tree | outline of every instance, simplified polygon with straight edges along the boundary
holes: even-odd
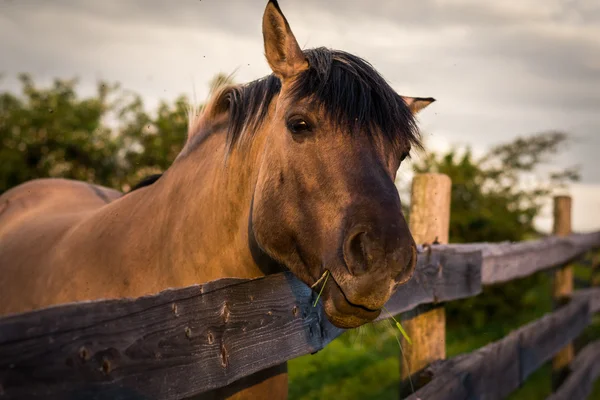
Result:
[[[170,166],[181,150],[186,141],[188,125],[188,113],[201,111],[202,105],[191,106],[189,99],[185,96],[179,96],[172,105],[164,101],[160,103],[154,117],[151,117],[143,111],[141,99],[137,98],[134,107],[128,110],[132,115],[133,122],[121,131],[129,150],[125,156],[126,161],[129,168],[128,183],[136,182],[148,175],[163,172]],[[217,73],[209,82],[209,89],[210,93],[222,86],[234,83],[232,76],[221,73]]]
[[[181,150],[186,140],[188,119],[189,101],[185,96],[179,96],[172,105],[162,100],[153,117],[144,112],[140,98],[135,107],[130,110],[131,118],[130,122],[120,130],[124,142],[123,155],[127,175],[123,182],[124,189],[128,189],[133,184],[146,176],[156,173],[161,173],[169,167]]]
[[[481,158],[476,159],[469,147],[462,153],[454,149],[442,155],[430,153],[414,165],[415,173],[438,172],[449,175],[452,180],[450,238],[451,242],[518,241],[539,235],[533,223],[554,189],[564,186],[567,182],[579,179],[578,169],[573,167],[557,171],[547,171],[544,164],[549,158],[565,148],[568,143],[568,134],[551,131],[518,138],[511,142],[494,147]]]
[[[450,242],[477,242],[520,241],[541,236],[534,224],[535,218],[539,216],[543,206],[549,200],[553,190],[579,178],[578,168],[573,167],[555,171],[549,170],[546,164],[568,145],[568,135],[563,132],[550,131],[517,138],[513,141],[493,147],[483,156],[477,159],[469,148],[462,151],[453,149],[442,155],[427,153],[420,162],[415,163],[414,168],[416,173],[435,172],[447,174],[452,179],[451,198]],[[485,288],[482,296],[450,303],[446,306],[450,322],[480,327],[489,322],[490,318],[511,318],[517,310],[526,306],[545,277],[539,274],[521,280],[493,287]]]
[[[19,77],[22,87],[22,96],[18,97],[10,93],[0,93],[0,158],[2,162],[0,166],[0,193],[11,187],[28,180],[44,176],[57,176],[88,181],[94,181],[110,186],[117,165],[116,154],[119,144],[111,135],[111,131],[103,124],[102,119],[110,108],[109,97],[116,88],[102,82],[98,84],[96,97],[78,99],[74,89],[77,80],[55,80],[49,89],[40,89],[35,86],[29,76],[24,74]]]
[[[147,113],[140,95],[122,90],[118,84],[98,83],[96,95],[81,99],[76,92],[77,79],[66,80],[56,79],[50,87],[38,88],[29,75],[23,74],[18,77],[21,83],[21,94],[0,93],[0,193],[28,180],[45,177],[61,177],[96,183],[120,190],[126,190],[146,175],[165,171],[178,155],[186,140],[190,101],[184,96],[180,96],[172,103],[162,100],[153,113]],[[232,76],[219,73],[208,83],[211,91],[225,84],[233,83]]]

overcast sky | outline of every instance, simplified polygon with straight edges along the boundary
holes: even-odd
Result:
[[[555,162],[557,167],[577,164],[582,167],[582,182],[572,186],[568,192],[574,197],[574,228],[578,230],[600,229],[600,10],[600,1],[595,0],[341,0],[281,0],[280,4],[302,48],[325,46],[352,52],[370,61],[401,95],[435,97],[438,101],[421,113],[420,122],[429,148],[442,150],[451,145],[471,145],[477,152],[517,136],[551,129],[564,130],[572,134],[574,142]],[[266,0],[127,0],[0,0],[0,72],[5,74],[0,89],[17,89],[16,74],[29,71],[39,83],[47,83],[54,78],[80,77],[82,94],[92,94],[98,79],[118,82],[143,96],[150,108],[163,99],[187,94],[203,101],[207,94],[207,82],[218,72],[232,73],[236,69],[235,81],[245,82],[270,73],[263,54],[261,20]],[[548,229],[550,219],[540,219],[540,227]]]

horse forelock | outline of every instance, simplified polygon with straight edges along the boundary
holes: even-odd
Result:
[[[321,47],[304,51],[310,67],[298,76],[289,89],[291,100],[296,101],[306,98],[312,98],[323,108],[334,125],[349,133],[359,130],[373,135],[381,134],[393,142],[403,142],[409,146],[422,147],[420,135],[413,114],[402,98],[373,67],[370,63],[357,56],[346,52]],[[202,141],[203,137],[214,131],[211,127],[219,115],[227,114],[227,139],[229,150],[237,144],[243,135],[249,140],[268,116],[269,106],[282,87],[281,81],[272,74],[251,82],[240,85],[228,85],[217,88],[201,111],[198,107],[189,108],[188,141],[186,147],[194,147]]]
[[[352,133],[358,131],[364,132],[369,135],[382,135],[393,142],[400,142],[410,146],[422,148],[420,136],[414,116],[402,98],[375,69],[369,62],[355,55],[342,51],[319,47],[304,52],[310,66],[294,83],[291,92],[295,100],[311,97],[323,106],[329,118],[343,132]]]

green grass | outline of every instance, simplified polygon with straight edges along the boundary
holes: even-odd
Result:
[[[386,321],[375,324],[371,324],[345,333],[318,353],[297,358],[289,362],[290,390],[290,400],[327,399],[399,399],[400,352],[397,340],[400,334],[395,326]],[[550,279],[543,279],[541,283],[526,294],[527,308],[515,314],[513,319],[492,322],[480,328],[458,325],[448,321],[446,344],[448,357],[472,351],[486,344],[500,339],[513,330],[540,317],[551,310],[552,305],[550,297]],[[545,365],[529,377],[525,384],[510,396],[509,400],[542,399],[550,395],[550,365]],[[600,317],[599,315],[580,337],[576,343],[576,348],[592,340],[600,338]],[[589,277],[589,272],[584,268],[575,267],[575,275],[583,279]],[[600,398],[600,380],[596,385],[590,399]]]
[[[399,349],[398,344],[394,335],[398,333],[391,328],[387,321],[376,324],[362,327],[360,329],[347,332],[316,354],[301,357],[293,360],[289,363],[290,384],[290,399],[319,399],[329,397],[343,399],[385,398],[397,397],[399,370]]]

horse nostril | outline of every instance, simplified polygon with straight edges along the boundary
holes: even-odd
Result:
[[[400,285],[408,281],[412,276],[414,272],[416,265],[417,259],[417,255],[416,246],[412,244],[411,248],[408,261],[405,266],[402,270],[397,276],[395,280],[397,285]]]
[[[359,275],[365,273],[368,269],[369,264],[372,262],[372,256],[369,252],[368,238],[366,232],[361,231],[353,234],[347,239],[344,248],[344,256],[349,272],[353,275]]]

